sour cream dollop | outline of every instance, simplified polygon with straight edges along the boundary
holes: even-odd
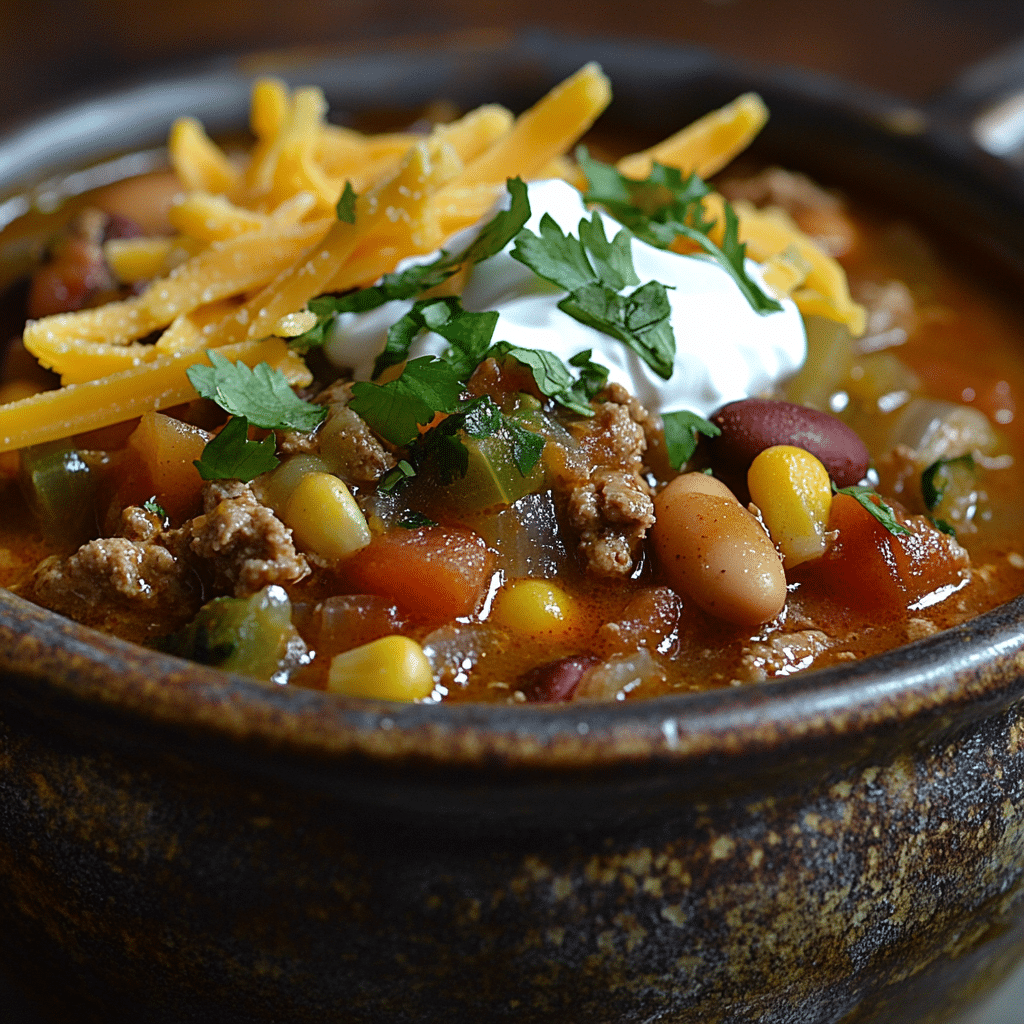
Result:
[[[634,266],[641,285],[654,279],[667,286],[676,345],[674,372],[666,381],[621,342],[577,321],[557,307],[566,293],[542,279],[508,254],[512,246],[472,267],[462,295],[463,307],[473,311],[497,310],[499,316],[492,340],[551,351],[565,362],[579,352],[591,348],[593,360],[609,368],[609,380],[623,385],[654,414],[685,409],[706,415],[728,401],[762,394],[800,368],[807,353],[802,319],[793,301],[784,298],[780,312],[761,315],[751,307],[730,276],[714,262],[661,250],[635,238],[631,242]],[[383,349],[388,329],[410,309],[412,302],[396,300],[368,313],[339,315],[324,348],[333,365],[352,369],[356,380],[369,380],[376,355]],[[591,216],[579,192],[563,180],[548,180],[528,185],[531,215],[525,227],[537,234],[542,217],[549,213],[565,234],[577,234],[580,219]],[[449,342],[427,331],[414,343],[409,357],[444,353]],[[446,245],[448,251],[461,252],[479,229],[479,225],[459,234]],[[605,231],[610,240],[622,227],[602,212]],[[749,259],[746,265],[750,276],[762,284],[760,266]],[[437,253],[404,261],[399,268],[432,261]]]

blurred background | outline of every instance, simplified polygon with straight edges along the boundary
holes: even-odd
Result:
[[[225,53],[259,49],[302,49],[341,45],[359,49],[383,45],[388,37],[431,37],[440,34],[493,35],[530,27],[575,34],[656,39],[702,46],[748,61],[795,66],[842,78],[919,103],[940,92],[970,67],[1024,42],[1024,0],[707,0],[424,0],[171,0],[0,0],[0,129],[69,98]],[[1024,1024],[1024,970],[1018,975],[971,1024]],[[6,983],[0,963],[0,1019],[7,1024],[34,1024],[37,1018]]]
[[[576,33],[657,38],[694,43],[749,60],[798,65],[920,101],[943,87],[962,69],[1024,36],[1024,4],[1019,0],[717,0],[632,0],[423,0],[172,0],[0,0],[0,123],[98,86],[223,52],[260,48],[314,47],[324,44],[374,45],[393,35],[413,36],[449,32],[499,32],[530,25]]]

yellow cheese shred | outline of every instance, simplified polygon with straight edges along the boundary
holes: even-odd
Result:
[[[198,397],[185,372],[193,363],[208,362],[204,349],[164,357],[141,366],[116,372],[97,380],[65,386],[0,406],[0,453],[66,437],[134,418],[148,411],[164,409],[190,401]],[[311,375],[302,360],[279,338],[271,337],[258,341],[245,342],[222,349],[222,355],[233,361],[243,361],[252,368],[262,361],[281,371],[293,385],[306,386],[311,380]]]

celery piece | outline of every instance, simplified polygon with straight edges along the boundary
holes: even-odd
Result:
[[[32,446],[21,450],[20,486],[26,501],[36,517],[46,540],[55,546],[71,549],[76,548],[95,535],[96,522],[95,501],[97,479],[90,466],[79,451],[65,439]]]
[[[283,681],[288,669],[302,662],[306,654],[305,646],[291,622],[291,603],[282,587],[270,585],[248,598],[216,598],[204,605],[193,620],[179,632],[158,642],[157,646],[164,651],[225,670],[247,675],[265,681]]]

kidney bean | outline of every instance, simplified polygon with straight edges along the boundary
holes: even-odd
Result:
[[[529,702],[562,702],[570,700],[584,673],[600,660],[592,655],[577,655],[564,658],[537,667],[522,675],[516,685],[517,689],[523,692]]]
[[[733,498],[697,492],[679,492],[667,487],[655,498],[656,522],[650,533],[661,570],[670,586],[687,596],[711,615],[739,625],[750,626],[770,621],[783,609],[786,597],[786,579],[780,556],[757,520]]]
[[[830,414],[793,403],[755,398],[728,403],[709,417],[722,431],[721,435],[709,440],[705,450],[709,452],[712,468],[725,479],[744,478],[753,459],[765,449],[777,445],[790,445],[808,450],[822,462],[837,485],[843,487],[858,483],[868,471],[869,453],[858,435],[844,423]]]

